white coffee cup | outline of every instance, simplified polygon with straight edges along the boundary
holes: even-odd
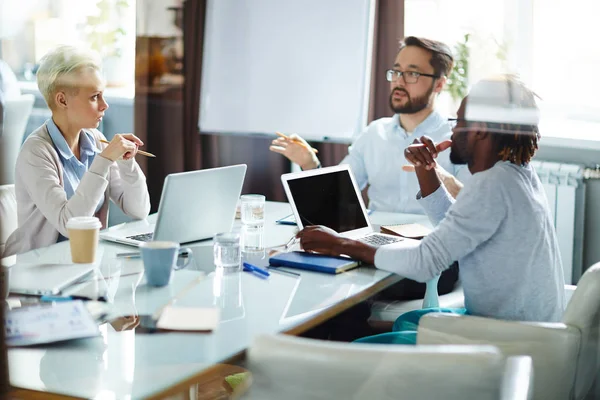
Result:
[[[99,240],[99,231],[102,225],[98,218],[94,217],[73,217],[68,220],[66,226],[69,234],[72,263],[94,263]]]

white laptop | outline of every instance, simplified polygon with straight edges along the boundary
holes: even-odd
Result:
[[[85,278],[94,271],[94,264],[44,264],[18,265],[18,264],[10,268],[9,292],[14,294],[37,295],[55,295],[60,294],[63,290]]]
[[[374,232],[360,192],[353,175],[347,164],[338,166],[316,169],[282,175],[281,179],[289,202],[293,211],[299,229],[312,225],[324,225],[334,230],[343,236],[357,240],[376,246],[402,241],[401,237]]]
[[[151,240],[170,241],[181,243],[186,243],[211,238],[217,233],[230,231],[234,221],[237,204],[242,188],[246,171],[246,164],[171,174],[165,179],[155,224],[130,223],[100,231],[100,239],[136,246],[143,242]]]

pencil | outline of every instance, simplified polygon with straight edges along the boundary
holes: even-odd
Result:
[[[155,158],[156,156],[154,154],[140,150],[139,151],[138,149],[137,154],[143,155],[149,157]],[[111,142],[104,140],[99,140],[103,143],[108,144]]]
[[[274,133],[278,136],[294,142],[301,145],[307,149],[313,151],[315,154],[318,153],[318,150],[309,146],[308,146],[303,142],[297,139],[293,139],[280,132],[276,132]]]

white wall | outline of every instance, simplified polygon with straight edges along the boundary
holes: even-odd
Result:
[[[584,270],[600,260],[600,226],[600,180],[588,180],[586,183],[586,203],[583,266]],[[549,146],[544,146],[544,138],[542,137],[536,159],[550,161],[570,163],[580,163],[590,167],[596,164],[600,164],[600,150],[577,149]]]

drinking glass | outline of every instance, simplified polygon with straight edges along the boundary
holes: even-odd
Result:
[[[240,196],[241,219],[242,225],[259,226],[264,225],[265,217],[265,196],[256,194],[249,194]]]
[[[213,247],[214,263],[216,267],[228,271],[236,271],[240,269],[240,237],[239,233],[227,232],[229,233],[220,233],[214,236],[213,243]]]

